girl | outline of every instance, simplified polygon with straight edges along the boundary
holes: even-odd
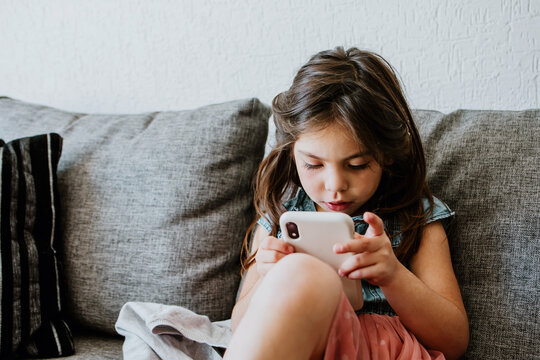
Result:
[[[251,256],[245,260],[247,270],[238,301],[232,313],[233,338],[224,357],[230,359],[442,359],[454,359],[463,354],[468,344],[468,321],[453,269],[444,225],[454,215],[442,202],[432,196],[426,182],[425,158],[418,132],[394,71],[386,61],[376,54],[352,48],[348,50],[339,48],[314,55],[299,71],[290,89],[276,96],[273,102],[273,113],[276,126],[276,145],[261,164],[256,180],[255,205],[260,218],[255,227]],[[294,248],[280,239],[279,218],[285,210],[302,211],[339,211],[350,215],[356,223],[355,239],[333,248],[336,253],[351,252],[355,255],[346,260],[337,273],[331,267],[309,255],[294,253]],[[342,290],[340,276],[361,281],[364,295],[364,307],[353,310]]]

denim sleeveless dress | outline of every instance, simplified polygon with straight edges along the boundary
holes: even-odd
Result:
[[[388,303],[381,289],[377,286],[370,284],[366,280],[361,280],[364,300],[364,306],[356,313],[374,313],[384,315],[396,315]],[[451,219],[455,214],[447,205],[434,196],[434,205],[433,210],[427,220],[428,224],[435,221],[441,221],[445,231],[448,227]],[[315,203],[308,196],[301,187],[295,197],[290,199],[283,204],[288,211],[316,211]],[[391,238],[392,247],[395,248],[400,244],[402,237],[399,233],[401,228],[399,222],[394,219],[383,220],[385,231],[389,234],[399,234]],[[356,216],[352,218],[355,225],[355,231],[362,235],[367,231],[368,225],[363,220],[363,216]],[[257,223],[262,226],[270,233],[273,225],[265,218],[262,217],[258,219]],[[423,198],[424,209],[426,213],[431,209],[427,198]],[[278,228],[277,238],[281,238],[281,229]]]

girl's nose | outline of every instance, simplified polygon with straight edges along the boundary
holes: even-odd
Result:
[[[338,171],[330,171],[327,175],[325,181],[325,189],[330,192],[342,192],[346,190],[347,190],[348,185],[345,176]]]

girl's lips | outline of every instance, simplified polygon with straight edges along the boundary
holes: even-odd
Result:
[[[335,211],[343,211],[347,209],[352,203],[350,202],[325,202],[325,204],[330,210]]]

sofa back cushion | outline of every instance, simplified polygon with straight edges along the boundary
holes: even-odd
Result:
[[[540,283],[539,271],[540,265],[540,110],[516,111],[459,111],[447,114],[431,111],[416,111],[414,115],[420,130],[427,155],[429,183],[433,192],[447,203],[456,213],[455,225],[449,235],[455,271],[460,283],[465,304],[469,316],[471,332],[470,345],[466,357],[470,359],[529,359],[537,357],[540,346],[540,306],[538,302]]]
[[[183,306],[216,320],[230,318],[240,277],[240,252],[244,234],[254,216],[252,204],[252,177],[263,155],[270,109],[255,99],[228,102],[187,111],[173,111],[128,115],[83,114],[69,112],[0,97],[0,133],[5,140],[51,131],[59,133],[64,138],[63,155],[58,166],[60,213],[68,314],[75,323],[85,327],[115,333],[114,324],[122,305],[129,301],[144,301]]]

